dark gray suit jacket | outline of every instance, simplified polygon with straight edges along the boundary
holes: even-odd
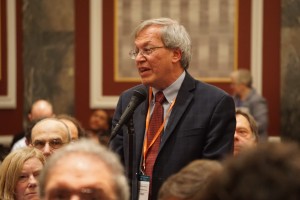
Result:
[[[227,154],[232,153],[233,142],[233,138],[235,130],[235,106],[232,97],[223,91],[211,85],[196,80],[187,73],[179,91],[166,128],[162,136],[159,152],[153,169],[152,184],[152,199],[157,199],[157,195],[162,184],[169,176],[177,172],[191,161],[204,158],[209,159],[220,159]],[[143,141],[145,132],[145,124],[148,106],[148,100],[146,100],[138,106],[133,115],[133,121],[136,139],[133,156],[133,167],[136,174],[140,173],[139,172],[142,156]],[[125,125],[110,143],[110,148],[119,155],[127,171],[128,171],[128,144],[127,129]],[[113,127],[117,123],[120,117],[127,106],[134,90],[140,87],[146,86],[140,85],[123,92],[121,95],[113,118]],[[137,179],[133,180],[133,191],[134,189],[133,199],[137,199],[138,189]]]

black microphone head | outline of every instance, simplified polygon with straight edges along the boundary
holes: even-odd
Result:
[[[133,91],[133,94],[126,108],[122,114],[118,122],[113,129],[111,133],[111,139],[115,136],[118,130],[125,124],[126,124],[130,117],[132,117],[133,114],[135,109],[146,99],[147,95],[147,93],[145,89],[141,87],[139,87]]]

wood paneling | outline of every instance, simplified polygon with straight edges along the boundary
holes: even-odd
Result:
[[[0,112],[0,119],[1,123],[0,130],[0,135],[13,135],[19,132],[23,129],[23,81],[22,58],[22,4],[23,0],[16,0],[16,74],[17,82],[16,91],[17,95],[16,108],[8,109],[1,109]],[[6,4],[8,1],[10,0],[6,0]]]
[[[281,15],[281,0],[264,0],[264,10],[263,33],[263,70],[263,90],[263,94],[268,101],[269,111],[269,135],[280,135],[280,47]]]
[[[0,96],[7,95],[7,28],[6,30],[7,24],[7,18],[6,1],[0,1],[0,9],[1,7],[0,14],[0,20],[1,18],[0,24],[1,28],[0,39],[1,40],[0,43],[1,44],[0,49],[0,73]]]

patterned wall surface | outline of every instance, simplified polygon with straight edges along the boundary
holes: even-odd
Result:
[[[193,56],[189,71],[192,75],[206,81],[223,81],[228,77],[230,72],[234,69],[235,61],[235,42],[236,38],[235,33],[236,17],[236,12],[237,0],[192,0],[188,1],[184,0],[115,0],[116,9],[115,13],[116,37],[115,68],[117,69],[116,80],[120,80],[133,79],[138,77],[133,60],[130,60],[128,53],[133,47],[131,35],[132,31],[140,21],[151,18],[164,17],[170,17],[180,22],[187,30],[190,34],[192,40]]]
[[[299,39],[300,31],[300,25],[299,21],[300,17],[300,2],[292,0],[282,0],[281,3],[282,12],[281,21],[281,132],[286,135],[296,138],[300,141],[300,128],[299,124],[300,114],[300,80],[299,82],[300,76],[300,37]]]
[[[23,20],[24,46],[23,51],[24,73],[24,121],[26,120],[28,111],[32,103],[37,99],[41,98],[50,100],[54,106],[54,110],[56,114],[65,113],[70,114],[74,113],[74,30],[74,0],[46,0],[42,1],[38,0],[23,0]]]

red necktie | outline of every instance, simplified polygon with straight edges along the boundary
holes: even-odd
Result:
[[[147,133],[147,144],[149,145],[152,141],[154,137],[161,125],[162,125],[163,121],[164,110],[162,105],[165,100],[165,96],[164,96],[163,92],[160,91],[156,93],[155,98],[155,105],[150,121],[149,125],[149,129]],[[160,144],[160,137],[158,137],[154,143],[148,151],[147,155],[146,156],[146,163],[145,174],[152,177],[152,173],[154,164],[157,156]]]

